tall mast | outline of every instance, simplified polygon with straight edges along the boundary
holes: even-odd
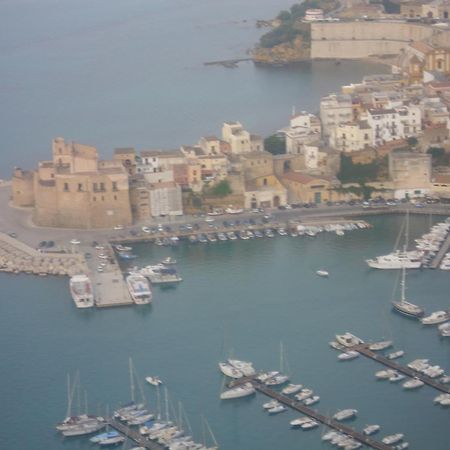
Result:
[[[280,343],[280,372],[283,372],[284,367],[283,352],[283,344],[281,340]]]
[[[405,236],[404,251],[406,252],[408,247],[409,241],[409,209],[407,206],[406,219]]]
[[[157,419],[160,420],[161,418],[161,408],[160,391],[160,385],[158,384],[156,388],[157,400]]]
[[[70,391],[71,385],[70,379],[70,375],[68,372],[67,377],[67,406],[66,417],[71,417],[71,412],[72,400],[71,389]]]
[[[133,373],[132,360],[130,356],[129,361],[129,369],[130,383],[131,397],[131,401],[134,402],[135,402],[135,390]]]
[[[401,287],[401,301],[404,302],[405,300],[405,288],[406,274],[406,270],[404,266],[403,266],[402,270]]]
[[[169,419],[169,411],[168,398],[168,394],[167,387],[164,387],[165,405],[165,410],[166,420],[168,423]]]

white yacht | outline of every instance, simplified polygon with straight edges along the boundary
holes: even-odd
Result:
[[[230,364],[226,362],[220,362],[219,364],[219,368],[222,373],[227,376],[231,378],[237,379],[243,377],[243,373],[239,370],[234,367]]]
[[[88,308],[94,306],[94,296],[93,291],[92,284],[89,278],[86,274],[79,274],[71,277],[70,280],[70,289],[71,295],[74,301],[77,308]]]
[[[140,274],[134,273],[127,276],[126,279],[127,286],[131,296],[135,304],[147,304],[151,303],[152,299],[152,293],[148,282],[146,278]]]
[[[448,322],[438,326],[439,334],[443,337],[449,337],[450,335],[450,322]]]
[[[169,284],[181,282],[182,278],[178,274],[174,267],[169,267],[163,264],[158,264],[156,265],[150,265],[143,268],[139,271],[142,275],[148,278],[152,284]]]
[[[228,363],[235,368],[243,373],[244,376],[251,376],[255,375],[256,372],[251,362],[243,361],[235,359],[228,359]]]
[[[380,425],[376,424],[372,424],[374,425],[368,425],[363,429],[363,433],[366,435],[372,435],[376,433],[381,429]]]
[[[302,401],[312,396],[313,394],[313,390],[307,388],[303,388],[299,393],[295,395],[295,397],[298,401]]]
[[[323,269],[320,269],[316,271],[316,274],[321,277],[327,277],[329,276],[329,272]]]
[[[406,269],[402,267],[401,290],[401,299],[398,301],[392,301],[393,308],[399,313],[412,318],[421,318],[424,314],[424,310],[419,306],[407,301],[405,297],[406,281]]]
[[[277,374],[272,377],[271,377],[264,382],[267,386],[277,386],[285,383],[289,381],[289,376],[280,374]]]
[[[308,422],[312,419],[308,418],[310,417],[304,416],[299,418],[291,420],[290,423],[291,427],[299,427],[303,424]]]
[[[403,380],[407,377],[406,376],[398,372],[395,372],[390,378],[389,376],[389,381],[392,382],[398,382]]]
[[[280,405],[279,401],[275,399],[272,400],[263,404],[263,409],[269,410],[270,409],[276,407]]]
[[[319,423],[316,421],[312,419],[310,419],[310,420],[302,424],[301,427],[303,430],[307,430],[315,428],[319,426]]]
[[[310,406],[319,402],[320,400],[320,396],[316,395],[311,397],[310,397],[304,400],[303,402],[305,406]]]
[[[225,391],[220,394],[220,399],[224,400],[227,399],[232,399],[250,396],[250,395],[255,394],[255,390],[251,383],[245,383],[245,384],[235,387]]]
[[[348,351],[338,355],[338,359],[342,361],[355,359],[356,358],[359,356],[359,353],[355,351]]]
[[[364,341],[356,336],[348,332],[345,333],[341,335],[336,335],[336,339],[338,343],[345,346],[346,347],[351,347],[357,345],[362,344]]]
[[[417,378],[413,378],[403,383],[403,388],[406,389],[410,390],[419,388],[423,386],[424,384],[424,382]]]
[[[272,415],[281,413],[282,412],[287,411],[287,408],[283,405],[280,404],[267,410],[268,413]]]
[[[402,350],[397,350],[399,351],[392,352],[387,355],[387,358],[391,360],[399,358],[403,356],[404,356],[405,352]]]
[[[384,369],[375,373],[375,377],[378,379],[388,379],[395,375],[397,372],[396,370],[392,369]]]
[[[367,264],[372,268],[379,269],[419,269],[422,264],[422,259],[423,253],[419,251],[414,250],[410,251],[398,250],[392,253],[385,255],[366,260]]]
[[[382,439],[382,441],[384,444],[391,445],[395,444],[403,439],[404,435],[405,434],[399,433],[396,434],[387,436]]]
[[[337,413],[333,415],[333,418],[336,420],[341,421],[349,419],[355,417],[358,411],[355,409],[346,409],[344,410],[338,411]]]
[[[370,344],[368,348],[373,351],[380,351],[390,347],[390,345],[391,347],[393,342],[389,340],[385,341],[376,342],[371,344]]]
[[[304,385],[298,384],[289,384],[284,388],[281,390],[282,394],[287,395],[294,394],[301,390],[303,386]]]
[[[162,380],[159,377],[155,376],[149,376],[144,379],[148,382],[148,383],[154,386],[158,386],[162,384]]]
[[[449,320],[450,318],[450,312],[448,311],[438,311],[434,312],[428,316],[421,319],[422,324],[427,325],[429,325],[440,324]]]

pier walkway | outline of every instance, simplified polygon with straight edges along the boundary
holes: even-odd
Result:
[[[441,263],[444,257],[450,246],[450,233],[449,233],[446,238],[441,247],[439,251],[434,258],[430,265],[431,270],[432,269],[437,269]]]
[[[305,415],[338,431],[369,447],[380,450],[391,450],[392,447],[374,439],[340,422],[321,414],[315,410],[309,408],[297,400],[282,394],[268,387],[252,377],[246,377],[233,381],[229,386],[236,386],[248,382],[252,384],[256,390],[271,398],[275,399],[286,406]]]
[[[133,441],[140,446],[152,450],[164,450],[166,447],[154,441],[152,441],[146,437],[141,435],[138,431],[129,427],[118,421],[113,418],[109,418],[105,420],[109,426],[115,429],[122,434]]]
[[[415,370],[408,367],[403,366],[381,355],[376,352],[372,351],[368,348],[368,344],[362,344],[350,347],[349,350],[355,350],[362,355],[367,357],[401,373],[402,373],[412,378],[416,378],[422,381],[426,384],[435,389],[444,393],[450,394],[450,387],[439,382],[434,379]]]

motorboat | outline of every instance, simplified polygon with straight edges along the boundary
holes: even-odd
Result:
[[[208,242],[215,243],[213,242],[217,242],[218,239],[217,238],[214,234],[208,234],[207,236]]]
[[[449,375],[445,375],[443,376],[438,380],[442,383],[446,384],[450,383],[450,377]]]
[[[265,232],[265,236],[269,238],[271,238],[275,237],[275,234],[273,230],[271,229],[266,229]]]
[[[387,355],[387,359],[393,360],[394,359],[400,358],[400,357],[404,356],[405,352],[403,350],[399,350],[399,351],[392,352]]]
[[[373,351],[380,351],[385,349],[391,347],[393,342],[389,340],[385,341],[382,341],[370,344],[368,348]]]
[[[417,378],[413,378],[403,383],[403,388],[406,389],[410,390],[419,388],[423,386],[424,384],[424,382]]]
[[[230,364],[226,362],[220,362],[219,364],[219,368],[222,373],[227,376],[231,378],[237,379],[243,377],[243,373],[239,370],[234,367]]]
[[[303,400],[304,405],[306,406],[310,406],[319,402],[320,400],[320,396],[315,395],[315,396],[310,397]]]
[[[220,399],[224,400],[228,399],[232,399],[246,397],[256,393],[255,389],[252,385],[251,383],[245,383],[245,384],[235,387],[225,391],[220,394]]]
[[[142,275],[149,279],[152,284],[171,284],[181,282],[182,278],[178,274],[174,267],[168,267],[163,264],[156,265],[150,265],[146,266],[139,271]]]
[[[264,234],[259,230],[255,230],[254,233],[255,238],[263,238],[264,236]]]
[[[313,394],[313,390],[307,388],[303,388],[298,394],[295,394],[295,398],[299,401],[302,401],[312,396]]]
[[[434,402],[442,405],[442,402],[444,402],[444,404],[448,402],[450,402],[450,394],[446,393],[443,393],[434,398]]]
[[[380,269],[419,269],[422,264],[422,260],[423,252],[415,250],[409,251],[402,250],[398,250],[389,254],[381,256],[366,260],[366,262],[371,268]]]
[[[315,428],[319,426],[319,423],[316,421],[312,419],[310,419],[310,420],[302,424],[301,427],[303,430],[307,430]]]
[[[287,408],[283,405],[280,404],[267,410],[268,413],[272,415],[279,414],[279,413],[287,411]]]
[[[73,437],[86,435],[94,433],[100,430],[106,426],[106,423],[97,421],[90,423],[83,423],[72,427],[63,431],[62,432],[63,436],[68,437]]]
[[[304,416],[299,418],[291,420],[290,423],[291,427],[299,427],[303,424],[308,422],[312,419],[308,418],[310,417]]]
[[[275,376],[281,374],[277,371],[270,371],[268,372],[263,372],[259,374],[256,378],[259,381],[263,383],[264,383],[269,379]]]
[[[338,355],[338,359],[342,361],[355,359],[356,358],[359,356],[359,353],[355,351],[348,351]]]
[[[372,435],[376,433],[381,429],[380,425],[376,424],[372,424],[374,425],[368,425],[363,429],[363,433],[366,435]]]
[[[132,418],[127,421],[128,425],[133,426],[137,425],[141,425],[145,423],[154,418],[154,414],[148,413],[149,414],[144,414],[134,418]]]
[[[448,322],[438,326],[439,334],[443,337],[449,337],[450,335],[450,322]]]
[[[133,250],[132,247],[126,246],[119,244],[117,245],[115,245],[114,248],[119,252],[131,252]]]
[[[244,212],[245,211],[241,208],[237,208],[229,207],[225,209],[225,212],[228,214],[240,214]]]
[[[321,277],[327,277],[329,276],[329,272],[325,270],[321,269],[320,269],[316,271],[316,274]]]
[[[281,374],[277,374],[272,377],[271,377],[264,382],[267,386],[275,386],[283,384],[289,381],[289,376]]]
[[[162,380],[159,377],[155,376],[149,376],[144,379],[148,382],[148,383],[154,386],[158,386],[162,384]]]
[[[409,443],[407,442],[403,442],[399,444],[394,447],[394,450],[403,450],[409,448]]]
[[[263,404],[263,409],[269,410],[270,409],[276,407],[280,405],[279,401],[275,399],[272,400]]]
[[[172,265],[177,264],[177,260],[169,256],[162,260],[161,263],[165,265]]]
[[[56,425],[56,430],[62,432],[68,430],[73,429],[81,425],[95,425],[98,423],[104,422],[103,418],[99,416],[93,416],[85,414],[80,414],[82,415],[68,417],[62,422]]]
[[[123,436],[121,435],[113,437],[107,438],[106,438],[97,442],[98,445],[103,446],[108,446],[117,445],[122,443],[127,439]]]
[[[101,441],[102,440],[114,437],[119,436],[119,434],[117,431],[113,430],[111,431],[110,431],[96,435],[89,439],[91,443],[97,443]]]
[[[338,411],[337,413],[333,415],[333,418],[338,421],[341,421],[350,419],[356,416],[358,411],[355,409],[346,409],[344,410]]]
[[[331,347],[336,350],[345,350],[346,348],[345,346],[341,344],[336,341],[330,341],[329,343],[330,347]]]
[[[364,341],[356,336],[348,332],[345,333],[341,335],[336,335],[336,339],[338,343],[345,346],[346,347],[351,347],[357,345],[362,344]]]
[[[303,386],[304,385],[298,384],[289,384],[284,388],[281,390],[282,394],[287,395],[294,394],[301,390]]]
[[[248,362],[235,359],[228,359],[228,363],[235,368],[243,373],[244,376],[251,376],[255,375],[256,372],[251,362]]]
[[[132,273],[126,277],[126,281],[129,292],[135,304],[141,305],[142,304],[147,304],[151,303],[152,299],[152,292],[149,284],[147,280],[144,276],[139,273]]]
[[[219,232],[218,234],[217,232],[217,237],[219,241],[227,241],[228,239],[225,233],[221,232]]]
[[[77,308],[88,308],[94,306],[94,295],[91,281],[86,274],[79,274],[71,277],[69,282],[70,286],[70,292],[73,300]]]
[[[389,381],[392,382],[398,382],[403,380],[407,377],[406,376],[398,372],[396,372],[391,376],[389,377]]]
[[[424,325],[429,325],[440,324],[449,320],[450,318],[450,312],[448,311],[437,311],[432,313],[428,316],[421,319],[421,323]]]
[[[226,233],[228,239],[231,240],[237,240],[238,238],[235,232],[234,231],[230,231]]]
[[[397,434],[389,435],[387,436],[382,439],[382,442],[387,445],[391,445],[395,444],[403,439],[404,435],[405,434],[399,433],[395,433]]]
[[[379,371],[378,370],[375,374],[375,377],[378,379],[388,379],[395,375],[397,373],[399,373],[396,370],[392,369],[384,369]]]

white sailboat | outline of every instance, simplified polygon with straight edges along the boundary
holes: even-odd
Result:
[[[401,297],[399,301],[392,301],[393,309],[403,315],[413,318],[421,318],[424,314],[424,310],[420,307],[406,300],[405,294],[406,286],[406,271],[405,267],[402,268],[401,287]]]

